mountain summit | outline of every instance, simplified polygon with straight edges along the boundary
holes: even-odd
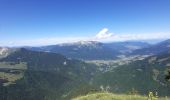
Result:
[[[66,57],[78,59],[83,59],[87,60],[94,59],[114,59],[118,54],[119,56],[119,52],[118,51],[111,48],[107,46],[103,43],[98,42],[94,41],[78,41],[80,42],[68,43],[60,44],[56,45],[46,46],[41,47],[29,48],[29,49],[37,51],[44,51],[48,52],[59,53],[65,55]]]
[[[102,44],[102,43],[95,41],[77,41],[79,42],[67,43],[63,43],[58,45],[61,46],[72,46],[85,47],[91,47],[95,48],[101,46]]]

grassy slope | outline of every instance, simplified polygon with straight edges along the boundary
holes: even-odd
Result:
[[[124,99],[129,100],[145,100],[148,98],[141,96],[137,96],[123,95],[118,95],[110,93],[97,93],[95,94],[91,94],[84,96],[73,99],[74,100],[126,100]]]
[[[22,78],[23,78],[24,72],[27,68],[26,65],[26,63],[13,64],[11,63],[4,62],[0,62],[0,79],[2,80],[6,80],[6,82],[0,82],[1,83],[3,83],[3,86],[7,86],[11,84],[15,84],[15,80],[16,81]]]
[[[119,95],[121,94],[117,95],[119,94],[105,93],[96,93],[94,94],[90,94],[85,96],[81,96],[73,99],[71,100],[147,100],[147,97],[146,96],[132,95]],[[160,100],[169,100],[170,98],[159,98],[159,99]],[[158,100],[158,99],[152,99],[153,100]]]

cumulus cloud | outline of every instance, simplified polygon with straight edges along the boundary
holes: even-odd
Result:
[[[137,33],[133,34],[129,33],[124,34],[122,33],[114,33],[114,34],[110,32],[109,31],[107,28],[104,28],[95,35],[90,37],[84,36],[80,37],[76,36],[64,37],[55,37],[43,38],[27,40],[12,40],[14,41],[8,40],[0,41],[0,46],[37,46],[50,45],[62,43],[67,43],[81,41],[91,41],[108,42],[120,41],[137,40],[157,40],[166,39],[170,39],[170,33],[163,33],[165,32],[157,33]]]
[[[98,34],[97,32],[96,36],[97,39],[102,39],[111,37],[113,34],[114,33],[109,33],[109,30],[106,28],[102,29]]]

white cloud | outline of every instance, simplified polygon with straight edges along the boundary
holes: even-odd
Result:
[[[128,33],[127,35],[127,33],[125,34],[121,33],[120,35],[120,33],[114,34],[110,32],[109,31],[107,28],[105,28],[100,31],[95,36],[87,37],[83,36],[85,37],[72,36],[68,37],[56,37],[42,38],[38,39],[24,40],[16,40],[10,41],[12,40],[8,41],[10,40],[2,41],[0,41],[0,46],[37,46],[50,45],[62,43],[67,43],[81,41],[92,41],[109,42],[120,41],[137,40],[157,40],[166,39],[170,39],[170,33],[140,33],[132,34]]]
[[[98,39],[102,39],[111,37],[113,34],[114,33],[109,33],[108,29],[106,28],[102,29],[98,34],[97,32],[96,38]]]
[[[155,40],[166,39],[170,39],[170,33],[166,33],[162,32],[158,33],[139,33],[133,34],[135,33],[131,34],[133,33],[129,34],[131,33],[121,34],[123,33],[119,34],[116,34],[110,33],[108,29],[106,28],[103,29],[95,36],[97,41],[107,42],[112,41],[121,41],[136,40]]]

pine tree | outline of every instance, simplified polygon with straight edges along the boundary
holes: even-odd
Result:
[[[170,80],[170,71],[169,69],[168,74],[165,79],[168,81]]]

